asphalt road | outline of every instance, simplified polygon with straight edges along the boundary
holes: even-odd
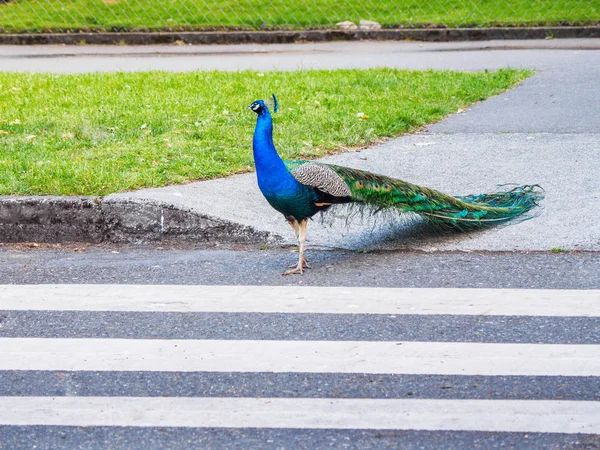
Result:
[[[285,267],[297,261],[297,255],[291,248],[264,250],[249,248],[243,250],[148,246],[68,246],[64,249],[47,246],[40,249],[6,245],[0,249],[0,284],[70,283],[171,284],[365,286],[406,287],[433,287],[595,289],[600,288],[600,253],[596,252],[439,252],[383,251],[365,252],[339,251],[313,251],[308,254],[313,268],[307,270],[303,276],[281,276]]]
[[[185,303],[175,292],[159,297],[157,306],[134,311],[95,305],[95,299],[114,302],[133,284],[139,285],[135,309],[149,299],[143,285],[167,285],[168,292],[175,291],[173,285],[215,285],[244,287],[222,298],[242,308],[250,294],[247,285],[266,286],[283,285],[290,293],[280,298],[286,306],[302,286],[332,286],[342,295],[341,286],[366,286],[460,288],[524,288],[577,289],[570,294],[600,288],[600,254],[596,252],[479,252],[317,251],[310,253],[313,267],[302,276],[282,277],[281,269],[296,258],[289,248],[208,249],[161,246],[3,246],[0,251],[0,283],[9,289],[16,285],[40,285],[43,301],[32,307],[26,303],[38,297],[26,296],[21,307],[7,306],[15,297],[0,293],[0,398],[9,414],[0,415],[0,449],[114,448],[119,449],[175,448],[247,448],[276,449],[363,448],[487,448],[595,448],[599,439],[594,427],[596,414],[579,410],[600,404],[600,377],[585,372],[541,374],[534,368],[536,351],[518,364],[519,373],[485,373],[486,367],[502,367],[506,360],[494,350],[484,351],[492,360],[483,364],[480,372],[462,375],[445,368],[437,374],[426,361],[417,365],[421,373],[373,367],[369,375],[363,367],[346,373],[318,364],[322,373],[284,367],[298,358],[285,350],[274,353],[282,359],[271,368],[179,368],[187,359],[212,357],[217,362],[232,352],[237,343],[314,345],[316,354],[329,344],[374,345],[512,345],[539,346],[539,351],[558,345],[566,355],[580,348],[600,347],[600,321],[598,314],[572,313],[567,302],[567,317],[551,311],[557,305],[550,299],[535,311],[511,314],[492,312],[498,301],[482,312],[467,315],[456,312],[471,306],[456,292],[441,293],[444,310],[439,313],[419,302],[426,314],[407,308],[391,314],[351,314],[335,312],[231,311],[219,308],[205,312],[186,310]],[[418,430],[403,430],[403,419],[380,430],[371,427],[380,423],[373,409],[360,410],[363,401],[401,401],[382,417],[394,417],[406,408],[408,417],[418,414],[416,401],[452,403],[426,403],[426,415],[439,410],[439,418],[415,418]],[[115,342],[140,345],[202,345],[178,363],[160,361],[169,351],[121,350],[114,356],[117,363],[108,367],[96,366]],[[64,297],[51,295],[53,288],[77,283],[72,307],[54,303]],[[583,423],[576,433],[539,431],[548,423],[563,427],[570,423]],[[499,405],[511,406],[519,401],[519,431],[514,431],[514,413],[502,413]],[[242,352],[257,363],[268,358],[263,347]],[[252,401],[279,412],[271,416],[241,402]],[[252,411],[248,417],[261,423],[236,422],[236,411]],[[200,355],[205,343],[223,343],[227,347]],[[169,406],[169,402],[216,401],[210,405]],[[40,353],[46,342],[56,348],[49,358]],[[144,368],[127,367],[140,353]],[[83,366],[58,365],[77,359],[84,354]],[[320,402],[309,408],[309,415],[297,411],[307,402]],[[316,308],[331,311],[330,301],[319,300]],[[478,419],[492,413],[493,428]],[[547,370],[555,359],[539,363],[538,369]],[[334,355],[346,365],[346,353],[337,350]],[[300,306],[313,299],[308,294],[300,294]],[[343,414],[344,401],[359,402]],[[567,366],[578,370],[586,365],[580,360]],[[72,348],[93,340],[90,350]],[[528,411],[541,401],[544,413]],[[182,408],[192,408],[183,418],[175,412]],[[347,298],[353,304],[366,300],[359,296]],[[475,363],[470,349],[464,365]],[[92,283],[93,298],[82,287]],[[321,421],[338,420],[322,429]],[[118,288],[104,291],[103,285],[109,283]],[[24,351],[13,365],[15,351]],[[348,354],[348,363],[362,359]],[[461,411],[451,420],[449,411]],[[22,349],[31,341],[33,350]],[[501,298],[510,300],[511,290]]]

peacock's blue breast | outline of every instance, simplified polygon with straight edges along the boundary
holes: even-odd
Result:
[[[259,179],[259,186],[265,198],[273,208],[282,213],[286,217],[291,216],[299,220],[310,217],[316,213],[319,209],[314,205],[317,200],[317,196],[313,189],[302,185],[294,180],[288,183],[279,183],[278,186],[262,185]]]

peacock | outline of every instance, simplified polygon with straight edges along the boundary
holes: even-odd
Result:
[[[272,138],[273,122],[269,108],[263,100],[256,100],[248,107],[258,115],[253,138],[253,152],[259,188],[270,205],[282,214],[292,227],[298,240],[299,261],[282,275],[302,274],[309,261],[304,257],[307,221],[318,212],[326,211],[333,205],[348,203],[375,211],[390,210],[402,213],[416,213],[435,225],[445,230],[464,230],[483,227],[508,221],[529,211],[542,197],[542,191],[538,185],[523,185],[507,191],[485,194],[454,197],[429,188],[419,186],[397,179],[364,171],[336,165],[304,160],[284,161],[277,152]],[[273,95],[273,111],[278,112],[277,98]]]

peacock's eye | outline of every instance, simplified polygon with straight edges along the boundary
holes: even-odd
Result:
[[[356,187],[360,189],[364,187],[364,183],[361,181],[357,181],[355,185],[356,185]]]

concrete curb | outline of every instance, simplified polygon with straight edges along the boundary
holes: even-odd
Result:
[[[409,40],[439,42],[458,41],[506,40],[527,39],[564,38],[600,38],[600,26],[575,27],[567,26],[555,27],[465,28],[401,29],[388,29],[368,31],[354,30],[246,31],[204,32],[92,32],[25,34],[0,34],[0,45],[24,45],[63,44],[67,45],[88,44],[111,45],[119,44],[136,45],[171,44],[179,41],[188,44],[270,44],[279,43],[369,40]]]
[[[29,242],[57,243],[62,242],[121,243],[172,242],[251,243],[275,243],[283,241],[278,235],[257,230],[253,228],[213,217],[206,216],[170,205],[146,201],[137,201],[99,197],[18,197],[8,196],[0,198],[0,242],[6,243]]]

